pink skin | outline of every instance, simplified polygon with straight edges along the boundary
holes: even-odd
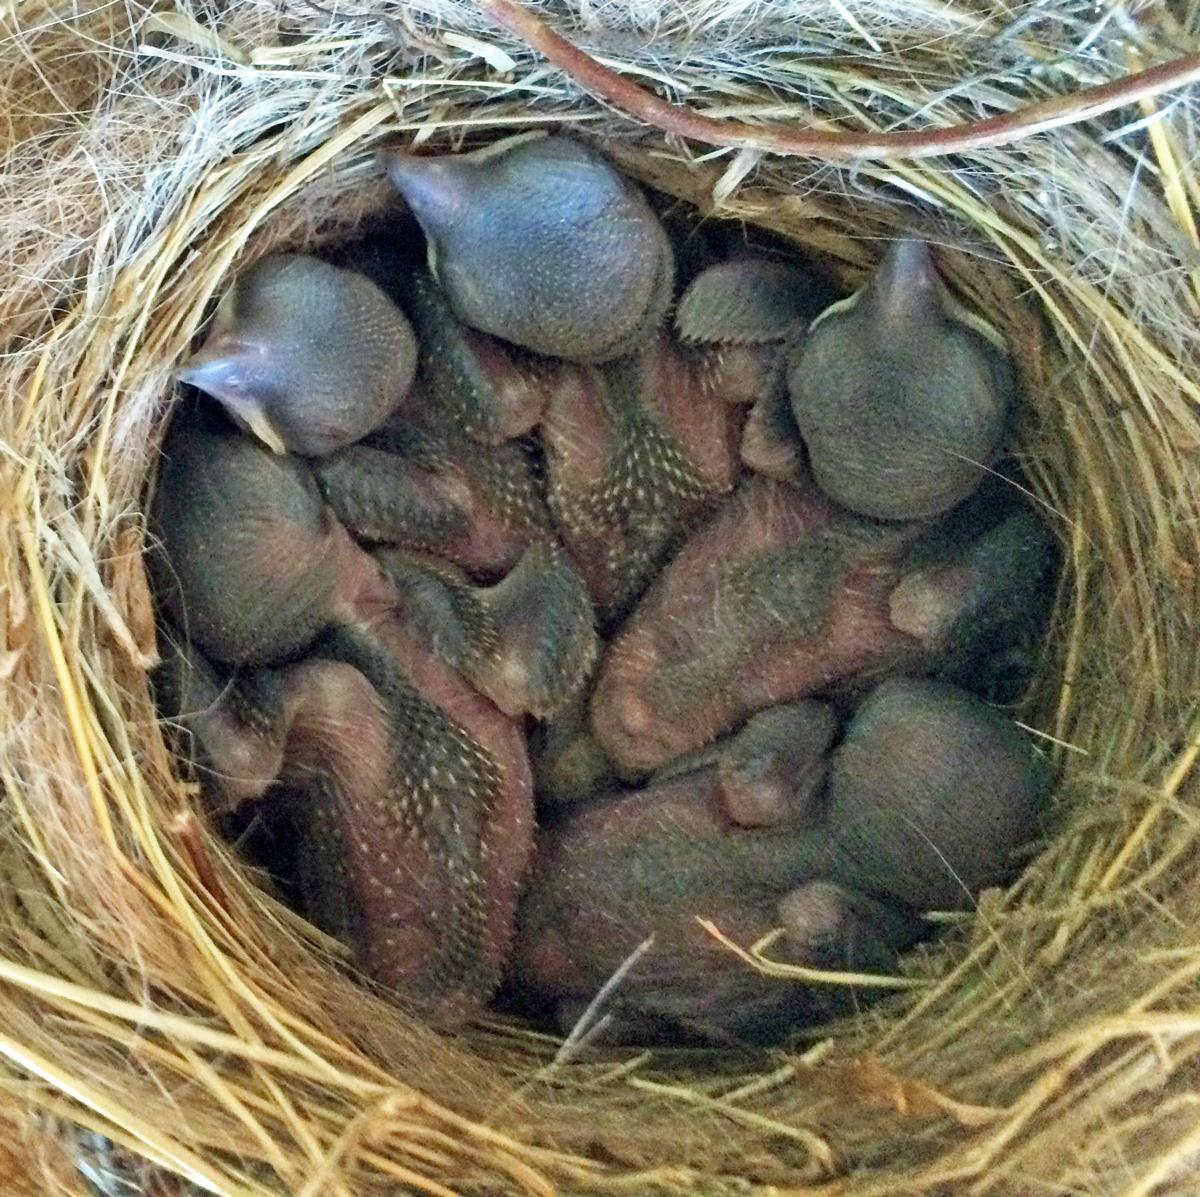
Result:
[[[781,383],[784,360],[784,346],[781,341],[763,344],[734,344],[690,346],[684,350],[690,371],[710,392],[718,394],[726,405],[743,406],[755,403],[768,393],[777,382]]]
[[[610,599],[615,583],[610,562],[620,557],[620,545],[606,546],[596,532],[596,521],[586,503],[586,496],[595,491],[602,482],[611,435],[610,400],[599,372],[593,368],[564,365],[560,370],[539,431],[547,457],[550,482],[550,505],[556,516],[560,538],[583,575],[594,600],[601,605]]]
[[[400,414],[430,446],[428,453],[399,451],[385,441],[356,445],[313,465],[323,492],[340,519],[360,539],[434,553],[480,577],[493,578],[508,573],[532,541],[545,534],[547,518],[528,479],[528,464],[517,446],[501,444],[485,449],[449,428],[444,430],[430,420],[429,395],[417,384]],[[487,477],[497,478],[499,487],[509,478],[528,491],[525,502],[506,510],[502,495],[487,492]]]
[[[485,442],[494,445],[525,435],[534,429],[541,419],[549,400],[551,384],[551,373],[532,364],[516,361],[514,354],[494,339],[460,325],[460,332],[466,348],[473,354],[478,367],[490,386],[494,421],[492,433]]]
[[[737,389],[753,382],[745,376],[746,366],[736,349],[714,351],[710,358],[696,360],[665,334],[659,334],[643,354],[641,371],[643,400],[675,437],[709,490],[719,495],[731,490],[737,477],[736,416],[729,408],[743,401]]]
[[[661,576],[607,653],[592,701],[592,725],[599,742],[620,768],[633,774],[654,769],[713,740],[751,714],[772,705],[819,693],[845,677],[888,670],[919,661],[923,646],[891,624],[887,600],[899,577],[899,554],[919,529],[914,524],[881,530],[837,509],[808,481],[796,487],[751,478],[710,524],[693,536]],[[762,563],[766,578],[779,573],[772,564],[781,553],[813,547],[817,553],[810,565],[801,565],[786,589],[797,593],[794,609],[777,615],[760,605],[755,619],[733,580],[739,567]],[[813,595],[803,598],[802,585],[813,585]],[[819,540],[826,532],[847,542]]]
[[[714,772],[708,768],[636,793],[617,796],[585,807],[562,828],[544,833],[521,914],[512,967],[526,988],[562,997],[593,994],[650,933],[661,941],[636,969],[631,984],[636,988],[678,988],[694,995],[697,1005],[722,973],[754,979],[696,923],[696,915],[715,918],[728,933],[755,939],[774,926],[774,901],[768,892],[756,894],[723,846],[733,827],[724,812]],[[678,861],[671,883],[652,898],[646,879],[670,861]],[[635,865],[644,856],[649,872]],[[712,867],[696,869],[706,859]]]
[[[503,715],[494,705],[471,688],[407,630],[402,613],[376,628],[379,638],[421,694],[461,728],[498,766],[499,783],[488,810],[480,812],[479,842],[484,849],[475,865],[480,876],[479,889],[485,904],[485,934],[478,946],[477,972],[482,980],[481,987],[437,994],[437,1004],[446,1020],[459,1021],[479,1012],[497,982],[510,948],[517,898],[533,845],[533,786],[521,724]],[[413,852],[431,880],[423,884],[419,898],[410,893],[402,919],[406,925],[434,924],[429,933],[434,936],[440,921],[436,903],[440,885],[459,883],[453,875],[446,876],[439,862],[431,862],[425,850]],[[403,980],[409,958],[403,950],[384,955],[373,968],[368,956],[368,968],[379,980],[393,984]],[[390,979],[392,970],[399,970],[396,982]]]
[[[370,632],[419,694],[436,707],[490,757],[497,768],[498,786],[484,815],[477,834],[484,850],[474,865],[482,879],[479,888],[486,905],[486,925],[477,963],[481,984],[474,990],[437,994],[437,1008],[453,1022],[478,1011],[498,980],[510,939],[517,895],[533,843],[533,784],[522,729],[439,657],[431,644],[406,620],[402,601],[381,576],[375,563],[346,536],[345,583],[334,611],[334,622],[349,622]],[[409,896],[384,933],[373,923],[368,925],[365,967],[381,982],[403,987],[410,965],[405,939],[397,937],[393,953],[386,936],[400,936],[399,928],[425,925],[430,936],[442,917],[437,898],[440,885],[458,885],[459,881],[445,873],[446,862],[432,859],[427,849],[414,841],[395,863],[407,870],[422,897]],[[381,851],[385,826],[379,825],[364,838],[370,848]],[[410,929],[403,933],[410,938],[422,934]],[[372,948],[382,933],[382,947]]]
[[[515,567],[525,550],[544,534],[544,528],[533,523],[517,521],[497,510],[477,488],[473,488],[469,479],[464,482],[470,496],[465,506],[468,517],[467,532],[447,545],[443,555],[454,560],[475,576],[492,578],[509,572]],[[490,451],[494,454],[507,454],[514,459],[512,465],[513,470],[524,469],[524,463],[517,460],[518,451],[510,447],[502,446]]]
[[[548,462],[550,504],[562,542],[581,571],[603,619],[611,619],[639,594],[677,539],[714,500],[731,489],[737,476],[737,415],[669,337],[659,335],[638,358],[604,370],[563,366],[558,373],[540,431]]]

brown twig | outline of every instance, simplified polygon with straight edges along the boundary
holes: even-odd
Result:
[[[712,118],[660,98],[604,66],[554,30],[517,0],[477,0],[481,11],[561,69],[587,91],[630,116],[667,133],[721,147],[745,148],[792,156],[807,156],[829,161],[926,158],[1008,144],[1032,134],[1086,120],[1200,80],[1200,55],[1187,55],[1107,83],[979,121],[937,129],[883,133],[769,129],[737,121]]]

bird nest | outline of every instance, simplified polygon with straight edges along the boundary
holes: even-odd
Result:
[[[1085,98],[1055,103],[1200,46],[1200,16],[1188,5],[1147,8],[1140,18],[1096,6],[869,0],[846,3],[620,0],[555,7],[552,21],[590,56],[578,58],[499,0],[438,0],[337,14],[306,2],[76,6],[36,0],[0,8],[0,310],[4,553],[0,581],[4,727],[0,915],[0,1185],[5,1192],[290,1194],[687,1192],[827,1195],[1182,1192],[1195,1165],[1200,992],[1198,560],[1200,556],[1196,102],[1173,84],[1197,75],[1195,58]],[[207,823],[165,744],[146,679],[157,658],[141,505],[172,400],[171,372],[232,272],[269,251],[330,244],[393,207],[375,155],[388,142],[452,149],[527,128],[559,128],[598,142],[626,173],[712,219],[749,222],[801,246],[846,287],[858,283],[892,234],[914,231],[943,245],[944,274],[1011,342],[1023,382],[1017,454],[1066,561],[1044,673],[1019,712],[1058,766],[1052,836],[1011,890],[984,893],[975,912],[904,964],[911,987],[773,1054],[572,1049],[519,1023],[491,1020],[440,1038],[345,978],[337,948],[275,900]],[[713,118],[697,123],[629,88],[631,83]]]

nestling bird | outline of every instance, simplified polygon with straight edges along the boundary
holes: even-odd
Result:
[[[855,516],[831,503],[808,477],[792,485],[751,477],[712,520],[692,536],[663,572],[606,652],[592,698],[592,727],[601,746],[626,776],[635,776],[716,739],[758,709],[802,697],[859,690],[884,673],[932,673],[973,686],[1016,639],[1036,632],[1047,607],[1053,549],[1048,533],[1031,513],[988,490],[940,524],[883,524]]]
[[[423,270],[409,270],[401,285],[404,301],[417,330],[421,347],[418,371],[422,401],[473,440],[490,447],[529,433],[539,422],[548,404],[555,366],[518,351],[495,338],[466,326],[456,317],[448,299],[434,279]],[[408,403],[405,410],[415,414],[418,404]]]
[[[175,421],[167,439],[151,512],[151,526],[158,540],[150,559],[158,597],[176,625],[214,660],[236,666],[282,662],[309,646],[344,599],[348,563],[358,551],[324,504],[306,463],[297,458],[276,456],[248,438],[220,428],[196,414]]]
[[[217,398],[233,418],[275,452],[318,457],[362,438],[395,410],[411,385],[416,367],[416,341],[406,317],[387,295],[363,275],[306,255],[275,255],[263,258],[241,275],[222,299],[204,345],[179,369],[177,377]]]
[[[476,152],[448,157],[421,157],[399,152],[388,156],[388,175],[415,215],[429,239],[431,267],[459,318],[472,327],[538,353],[576,362],[605,362],[637,350],[663,318],[671,296],[674,260],[666,233],[642,195],[599,154],[573,139],[534,134],[499,142]]]
[[[580,806],[563,822],[543,832],[527,890],[520,904],[509,988],[525,1000],[558,1009],[563,1028],[649,937],[653,940],[604,1005],[615,1020],[607,1038],[638,1042],[688,1034],[718,1041],[773,1041],[794,1027],[828,1016],[836,1003],[817,989],[760,975],[715,941],[697,922],[709,919],[736,942],[749,945],[782,924],[791,932],[772,954],[791,963],[844,970],[885,971],[894,964],[896,949],[914,941],[921,927],[913,915],[809,880],[804,868],[791,868],[791,844],[804,839],[804,821],[747,830],[729,821],[713,765],[706,765],[635,792],[614,794]],[[854,907],[881,913],[877,920],[859,917]]]
[[[744,254],[701,271],[686,290],[676,311],[675,326],[693,370],[729,403],[752,405],[741,434],[740,455],[742,462],[756,472],[782,481],[796,481],[803,464],[803,452],[791,411],[784,370],[788,349],[800,337],[827,291],[822,284],[804,270],[776,258]]]
[[[827,763],[825,755],[838,731],[838,721],[831,706],[809,701],[776,706],[752,716],[725,744],[717,746],[717,777],[725,810],[734,823],[746,827],[767,826],[806,819],[816,807],[823,790]]]
[[[883,520],[910,520],[940,515],[967,497],[979,484],[1000,451],[1015,398],[1015,379],[998,333],[955,301],[938,275],[928,245],[912,238],[894,241],[867,287],[820,315],[791,358],[787,379],[797,426],[807,448],[814,478],[831,498],[854,512]]]
[[[669,1023],[714,1038],[771,1039],[831,1013],[846,992],[761,976],[710,938],[696,921],[708,918],[735,941],[747,945],[781,924],[786,936],[772,953],[785,961],[826,969],[883,972],[923,933],[918,913],[931,908],[967,908],[981,889],[1011,877],[1016,854],[1036,833],[1045,777],[1030,745],[1012,723],[966,692],[937,682],[898,678],[883,684],[866,700],[831,759],[825,803],[754,829],[731,823],[712,764],[584,806],[544,835],[520,910],[513,969],[517,991],[578,1009],[650,935],[654,941],[619,984],[611,1004],[630,1037]]]
[[[783,341],[800,325],[817,312],[812,311],[812,296],[821,292],[810,275],[797,264],[778,258],[746,253],[709,266],[692,281],[682,295],[675,314],[675,329],[684,344],[708,345],[763,344]]]
[[[414,690],[398,663],[372,652],[369,667],[382,689],[347,662],[317,656],[277,669],[258,670],[247,679],[250,693],[237,695],[237,684],[221,691],[205,711],[184,716],[205,766],[202,776],[225,810],[274,786],[286,787],[285,823],[298,841],[295,882],[307,915],[324,930],[352,946],[360,969],[432,1020],[451,1026],[476,1013],[495,987],[511,934],[516,895],[532,843],[528,775],[518,730],[459,684],[437,695],[471,731],[470,735]],[[244,777],[246,763],[257,764],[266,776]]]
[[[667,337],[656,337],[638,354],[604,369],[566,368],[557,375],[539,432],[546,459],[547,500],[561,540],[586,579],[602,627],[610,627],[624,615],[692,525],[732,488],[737,472],[735,417],[719,392],[705,385]]]
[[[796,487],[753,476],[677,553],[607,649],[591,702],[591,725],[600,744],[625,776],[637,777],[720,737],[759,709],[826,691],[846,675],[912,666],[924,651],[916,639],[891,626],[886,602],[899,577],[900,555],[921,529],[916,525],[878,525],[836,508],[809,479]]]
[[[978,492],[927,533],[906,554],[903,578],[888,598],[891,624],[921,641],[937,658],[933,676],[965,686],[991,699],[1010,703],[1022,692],[1042,656],[1041,644],[1053,597],[1057,547],[1048,530],[1005,481],[989,478]]]
[[[336,932],[339,902],[360,903],[364,912],[348,931],[357,958],[368,975],[417,1003],[438,1020],[452,1025],[478,1012],[495,990],[509,949],[517,898],[531,850],[533,829],[532,784],[522,730],[438,657],[406,614],[402,595],[392,614],[367,627],[343,625],[318,646],[320,657],[290,668],[298,671],[325,663],[354,668],[371,689],[354,680],[352,692],[333,691],[333,709],[319,712],[308,757],[294,777],[320,783],[309,791],[312,813],[311,856],[300,878],[310,915]],[[295,683],[309,703],[312,681]],[[387,738],[372,741],[371,721]],[[373,751],[373,742],[385,746],[387,757]],[[344,759],[332,752],[337,735]]]
[[[293,782],[313,805],[321,847],[305,882],[320,890],[310,909],[325,925],[340,926],[341,916],[322,914],[321,902],[358,903],[367,913],[348,926],[361,963],[379,982],[400,988],[451,1022],[479,1009],[497,983],[532,835],[532,784],[522,730],[448,665],[422,635],[406,596],[388,584],[376,564],[329,514],[300,461],[273,456],[244,437],[182,423],[171,435],[154,511],[163,549],[158,558],[161,588],[177,622],[221,659],[237,664],[281,663],[282,669],[259,671],[253,725],[281,748],[280,777]],[[215,740],[208,755],[231,751]]]

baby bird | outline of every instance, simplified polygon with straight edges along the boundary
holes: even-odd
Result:
[[[418,371],[422,402],[477,443],[493,447],[531,432],[540,420],[548,403],[553,380],[553,368],[486,334],[470,328],[457,319],[445,294],[430,275],[422,270],[408,270],[400,284],[404,302],[418,332],[421,348]],[[404,409],[416,416],[417,403],[408,403]]]
[[[541,354],[587,363],[611,360],[637,350],[663,318],[671,296],[674,258],[664,230],[642,195],[601,156],[577,141],[555,136],[525,135],[465,155],[426,158],[398,152],[388,158],[388,175],[417,218],[429,239],[431,266],[458,316],[468,325]]]
[[[214,660],[235,666],[279,663],[309,646],[344,600],[356,549],[326,507],[306,464],[295,457],[275,456],[250,439],[228,431],[200,412],[175,421],[168,436],[151,511],[151,526],[158,542],[150,560],[159,600],[177,627]]]
[[[294,879],[309,918],[354,949],[357,966],[440,1025],[455,1025],[478,1011],[496,985],[511,933],[517,888],[525,868],[532,836],[527,773],[522,764],[519,732],[478,697],[460,690],[454,712],[472,730],[469,738],[411,686],[395,661],[371,651],[368,667],[380,687],[347,662],[315,656],[279,669],[264,669],[216,688],[212,674],[193,656],[187,668],[200,671],[184,693],[209,700],[207,706],[182,713],[181,722],[193,736],[207,795],[219,812],[278,787],[280,799],[266,817],[282,821],[297,845]]]
[[[1047,531],[1030,512],[989,488],[941,524],[879,524],[836,507],[807,477],[791,486],[755,477],[746,482],[720,512],[682,547],[610,646],[597,680],[591,706],[592,730],[624,776],[635,776],[712,741],[752,713],[777,703],[818,694],[847,694],[889,672],[933,673],[974,686],[1011,644],[1036,634],[1048,605],[1053,547]]]
[[[795,419],[818,484],[834,501],[860,514],[884,520],[915,520],[944,513],[974,491],[999,453],[1015,398],[1015,377],[997,332],[956,303],[939,277],[926,243],[906,238],[893,243],[865,289],[831,307],[816,320],[789,363],[788,382]]]
[[[731,490],[737,478],[738,407],[781,391],[784,338],[801,320],[815,290],[806,273],[774,259],[745,256],[700,272],[685,292],[675,322],[682,344],[661,333],[650,339],[638,355],[599,370],[563,369],[555,377],[540,432],[547,460],[548,499],[563,541],[586,576],[603,625],[611,627],[623,617],[691,527]]]
[[[610,645],[598,677],[591,704],[592,730],[623,776],[636,777],[717,739],[757,710],[825,691],[846,675],[912,666],[923,652],[918,641],[890,625],[886,600],[899,579],[899,555],[920,530],[916,525],[876,525],[836,508],[810,480],[794,487],[754,476],[679,550]]]
[[[667,337],[658,335],[640,354],[602,369],[565,368],[558,375],[539,431],[546,461],[548,503],[563,544],[586,578],[602,627],[611,627],[622,618],[690,528],[733,486],[737,473],[735,416],[718,391],[706,385]]]
[[[681,757],[653,773],[646,785],[652,786],[709,768],[715,768],[718,798],[728,820],[744,828],[790,824],[796,826],[812,820],[825,786],[829,749],[840,727],[834,708],[817,700],[774,706],[751,717],[739,730],[711,745]]]
[[[222,300],[205,343],[176,374],[220,401],[232,417],[274,452],[318,457],[358,440],[380,425],[400,403],[414,379],[417,343],[406,317],[384,292],[363,275],[305,255],[275,255],[261,259],[237,279]]]
[[[388,585],[377,565],[329,514],[300,461],[273,456],[243,436],[181,422],[167,443],[168,462],[154,503],[161,591],[177,622],[218,658],[233,664],[280,664],[280,671],[260,671],[254,725],[281,747],[280,778],[295,782],[318,812],[314,835],[331,845],[315,864],[324,880],[311,881],[331,901],[363,902],[368,912],[350,928],[360,961],[377,980],[417,995],[454,1020],[479,1009],[499,979],[532,833],[532,782],[521,729],[444,661],[422,633],[407,596]],[[233,751],[214,738],[207,755]]]
[[[723,804],[730,819],[739,826],[754,827],[781,824],[789,820],[805,820],[815,809],[825,784],[826,754],[838,730],[838,721],[831,706],[809,701],[776,706],[751,717],[741,730],[718,748],[716,766]]]
[[[455,1025],[478,1013],[497,987],[509,951],[517,899],[532,847],[533,811],[532,783],[522,730],[440,659],[424,639],[399,595],[391,614],[375,622],[343,625],[318,645],[318,656],[290,667],[283,697],[300,702],[311,717],[299,730],[292,722],[286,747],[284,779],[306,787],[307,857],[298,877],[312,918],[349,941],[363,971],[444,1024]]]
[[[740,459],[753,471],[783,481],[796,481],[802,467],[802,450],[790,408],[784,367],[789,346],[802,335],[808,320],[827,304],[828,289],[816,278],[792,264],[776,258],[743,254],[705,269],[694,279],[680,300],[675,319],[676,330],[694,370],[730,404],[752,404],[741,434]]]
[[[995,701],[1010,702],[1020,695],[1040,658],[1040,646],[1053,598],[1057,547],[1048,530],[1004,480],[989,478],[975,495],[915,543],[906,555],[904,576],[888,598],[891,625],[920,641],[937,659],[933,675],[967,687]]]
[[[773,954],[792,963],[843,970],[884,971],[894,966],[896,949],[913,941],[921,927],[913,916],[834,886],[808,880],[803,868],[790,868],[791,845],[820,819],[803,794],[805,782],[753,830],[733,822],[720,775],[721,751],[704,760],[670,771],[639,792],[611,794],[582,806],[544,832],[518,919],[510,986],[521,998],[556,1008],[563,1027],[646,939],[654,939],[604,1007],[614,1020],[605,1038],[638,1042],[679,1036],[680,1031],[719,1042],[776,1040],[793,1027],[829,1016],[836,1004],[817,989],[762,977],[721,946],[697,922],[709,918],[737,942],[749,945],[782,924],[788,933]],[[781,726],[770,750],[763,735],[753,735],[761,759],[792,760],[803,776],[824,775],[826,761],[817,738],[807,748],[788,742]],[[725,747],[745,761],[748,754],[734,740]]]
[[[794,808],[775,821],[747,829],[731,822],[713,764],[583,806],[544,834],[519,915],[513,972],[516,991],[577,1010],[649,938],[654,939],[616,989],[613,1001],[624,1034],[635,1039],[665,1023],[712,1038],[769,1041],[831,1013],[848,992],[762,977],[718,944],[696,923],[703,917],[746,946],[779,925],[786,933],[772,953],[785,961],[825,969],[883,972],[893,969],[897,952],[922,936],[921,910],[968,908],[981,889],[1011,876],[1017,851],[1035,835],[1045,779],[1035,752],[1012,723],[964,691],[935,682],[897,679],[882,684],[866,701],[830,760],[825,802]]]

